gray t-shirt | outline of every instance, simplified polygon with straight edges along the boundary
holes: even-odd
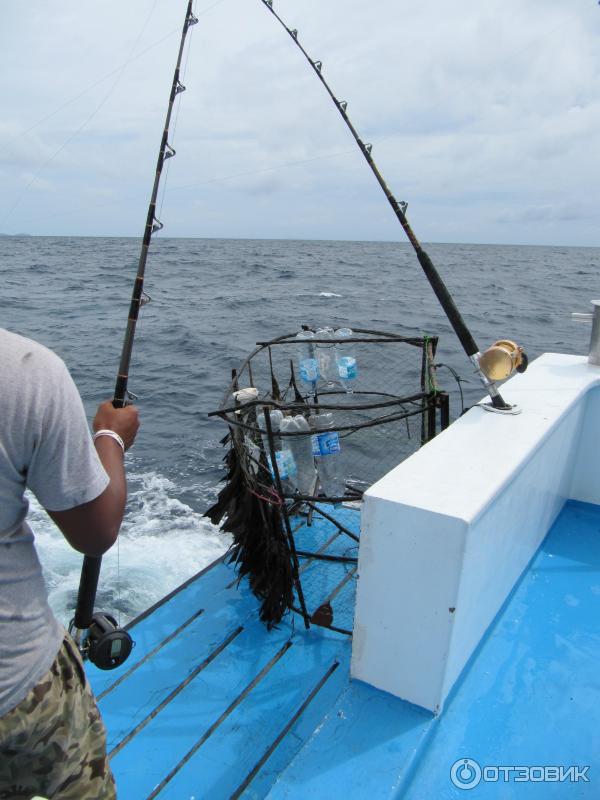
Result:
[[[101,464],[92,441],[80,396],[62,360],[43,346],[0,328],[0,717],[19,703],[49,669],[59,649],[64,632],[50,610],[40,564],[35,550],[33,533],[25,521],[29,505],[23,493],[29,487],[45,508],[52,511],[66,510],[95,499],[107,487],[109,479]]]

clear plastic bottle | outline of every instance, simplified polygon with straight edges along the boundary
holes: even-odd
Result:
[[[315,431],[312,439],[313,451],[316,461],[319,480],[323,493],[329,497],[342,497],[345,492],[345,481],[341,471],[340,457],[341,449],[338,433],[334,429],[334,418],[332,412],[323,412],[311,418],[311,425]]]
[[[285,447],[291,450],[297,470],[295,477],[291,479],[301,495],[313,495],[317,476],[314,460],[310,428],[307,420],[301,414],[293,417],[284,417],[281,422],[280,429],[281,433],[305,433],[305,436],[299,435],[287,437],[281,437]]]
[[[245,424],[254,424],[256,418],[256,414],[253,408],[247,413],[242,407],[258,398],[259,392],[257,388],[253,387],[247,387],[233,392],[233,397],[237,405],[241,406],[235,411],[236,415],[244,417]],[[245,449],[248,456],[248,468],[251,473],[257,475],[260,461],[260,448],[247,431],[243,435]]]
[[[316,339],[326,340],[326,341],[316,344],[316,357],[318,361],[320,375],[327,387],[333,387],[338,379],[336,345],[333,328],[329,327],[325,327],[317,330],[315,336]]]
[[[299,359],[299,372],[301,380],[312,385],[314,387],[320,376],[319,363],[316,357],[315,346],[311,341],[315,339],[315,332],[308,330],[302,330],[297,334],[296,339],[303,343]]]
[[[348,394],[353,393],[355,382],[358,376],[358,367],[351,343],[346,343],[343,341],[353,337],[354,333],[351,328],[342,328],[335,331],[337,366],[339,379]]]
[[[280,430],[282,422],[285,418],[283,412],[278,409],[270,410],[270,417],[275,454],[275,458],[282,485],[285,492],[294,492],[297,469],[293,454],[289,446],[289,439],[284,443],[281,437],[277,435]],[[272,476],[274,477],[274,472],[272,464],[268,436],[266,432],[266,423],[264,413],[257,413],[257,426],[266,433],[261,434],[267,459]]]
[[[244,446],[248,456],[248,468],[251,473],[255,475],[258,473],[261,453],[259,446],[255,443],[251,437],[246,434],[244,436]]]

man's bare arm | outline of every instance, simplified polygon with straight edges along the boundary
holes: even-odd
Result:
[[[96,449],[110,480],[104,492],[92,501],[64,511],[47,511],[72,547],[86,555],[100,556],[114,544],[118,535],[125,508],[127,493],[123,454],[120,444],[109,436],[101,436],[95,440]],[[133,443],[139,427],[138,411],[133,405],[122,409],[114,409],[109,401],[100,405],[93,423],[94,430],[112,430],[122,438],[126,451]]]

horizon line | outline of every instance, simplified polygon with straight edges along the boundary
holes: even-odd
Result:
[[[411,242],[392,239],[359,239],[275,237],[260,237],[204,236],[183,235],[179,236],[167,236],[153,237],[152,241],[179,239],[220,241],[277,241],[300,242],[327,242],[377,244],[392,244],[412,248]],[[447,245],[464,246],[469,245],[499,247],[540,247],[586,249],[599,249],[600,245],[572,244],[548,244],[515,242],[507,243],[467,241],[437,241],[429,240],[421,243],[427,245]],[[130,235],[70,234],[32,234],[23,232],[17,233],[0,233],[0,238],[53,238],[64,239],[75,238],[98,239],[132,239],[143,240],[141,235]]]

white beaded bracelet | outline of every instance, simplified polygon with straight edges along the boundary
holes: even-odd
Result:
[[[108,429],[104,429],[96,432],[93,436],[93,441],[102,436],[107,436],[115,440],[120,446],[124,454],[125,452],[125,446],[123,440],[120,435],[113,431]]]

